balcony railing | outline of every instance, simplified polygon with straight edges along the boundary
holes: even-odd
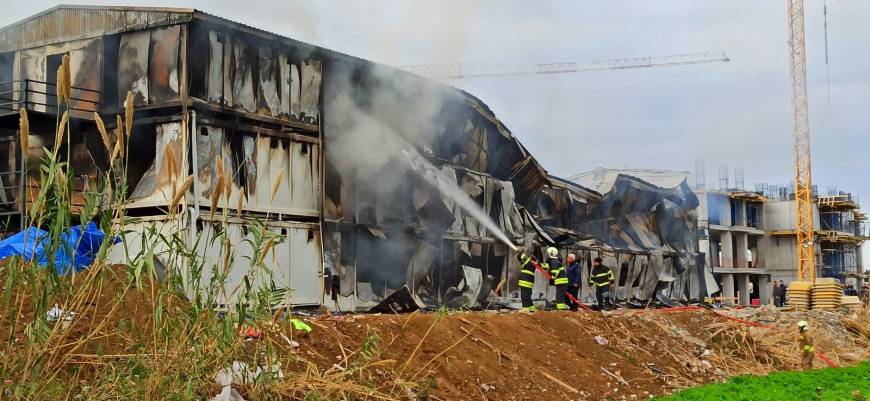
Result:
[[[22,107],[28,110],[47,113],[56,113],[58,108],[57,93],[57,84],[27,79],[4,82],[0,82],[0,112],[16,112]],[[70,98],[69,111],[74,117],[89,118],[93,111],[97,111],[101,102],[101,92],[96,90],[72,86],[70,92]]]

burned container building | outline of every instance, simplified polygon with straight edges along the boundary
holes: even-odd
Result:
[[[70,161],[75,170],[80,203],[87,192],[125,189],[131,199],[123,206],[126,214],[137,218],[124,224],[131,234],[111,252],[121,262],[126,252],[149,252],[163,267],[179,263],[179,257],[142,240],[146,232],[173,234],[186,243],[203,266],[228,264],[218,304],[233,303],[242,281],[260,273],[250,271],[256,225],[281,238],[266,258],[271,270],[267,280],[261,276],[254,283],[288,289],[284,305],[366,310],[397,293],[407,294],[417,303],[463,307],[518,302],[518,261],[494,231],[460,206],[456,192],[469,199],[513,242],[540,254],[540,248],[553,245],[580,253],[585,263],[600,254],[618,271],[621,299],[681,301],[696,299],[703,275],[691,258],[698,252],[693,230],[669,234],[669,228],[691,227],[693,202],[680,188],[663,188],[623,175],[607,190],[551,177],[484,103],[466,92],[406,72],[277,35],[193,9],[133,7],[59,6],[0,29],[0,212],[6,215],[6,232],[18,231],[40,179],[37,167],[44,148],[52,150],[56,120],[56,72],[64,56],[69,56],[72,89],[70,107]],[[95,177],[115,168],[95,126],[94,111],[105,119],[112,143],[121,139],[128,153],[126,188],[89,188]],[[114,115],[123,113],[128,91],[136,113],[129,138],[120,132]],[[20,152],[17,112],[24,107],[30,115],[29,151]],[[178,210],[169,210],[174,184],[189,176],[195,177]],[[221,244],[207,239],[225,234],[237,255],[231,260],[221,260]],[[553,297],[540,279],[537,298]],[[207,267],[201,281],[214,279]],[[197,283],[189,283],[188,291],[197,292]],[[456,190],[445,192],[444,181]]]
[[[0,29],[0,89],[3,139],[2,206],[10,218],[5,230],[16,231],[38,183],[39,172],[22,166],[37,166],[44,148],[52,147],[56,119],[55,72],[65,55],[69,56],[72,88],[70,148],[81,196],[90,179],[112,168],[94,123],[94,111],[103,116],[114,144],[118,134],[114,114],[123,114],[126,93],[132,92],[135,115],[131,136],[124,141],[129,154],[126,214],[138,217],[130,232],[181,232],[205,263],[218,264],[219,245],[201,239],[214,237],[219,229],[237,248],[225,287],[236,288],[248,272],[245,244],[255,221],[284,238],[270,253],[276,285],[291,290],[285,303],[296,306],[321,305],[335,283],[337,298],[354,310],[376,302],[405,285],[431,302],[444,302],[471,292],[465,277],[471,269],[488,277],[503,277],[509,259],[506,245],[496,245],[484,228],[392,157],[400,148],[378,147],[378,136],[388,132],[399,143],[411,145],[469,192],[477,203],[518,239],[523,232],[523,218],[515,201],[522,202],[548,182],[546,173],[484,104],[468,94],[410,74],[290,39],[192,9],[124,7],[59,6]],[[190,175],[196,177],[179,213],[167,213],[172,191],[170,183]],[[17,109],[27,108],[31,122],[29,152],[18,152]],[[230,173],[230,189],[214,194],[219,163]],[[162,265],[173,263],[175,257],[150,248]],[[230,209],[226,231],[215,220]],[[137,238],[127,238],[125,246],[142,248]],[[234,294],[228,290],[221,302],[233,302]],[[171,178],[170,165],[181,166]]]
[[[614,273],[616,285],[611,294],[615,300],[641,307],[651,303],[667,305],[700,301],[719,291],[710,268],[698,250],[697,209],[699,201],[686,183],[687,173],[675,171],[647,170],[620,170],[597,168],[565,179],[553,178],[553,185],[542,190],[530,208],[543,230],[560,248],[563,258],[573,252],[584,267],[580,301],[592,302],[595,292],[588,284],[588,274],[593,259],[599,256]]]

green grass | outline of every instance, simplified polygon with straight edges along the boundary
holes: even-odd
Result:
[[[718,383],[685,390],[671,396],[657,399],[663,401],[681,401],[685,400],[700,401],[764,401],[799,400],[803,401],[822,400],[830,401],[853,400],[861,401],[870,398],[870,361],[854,367],[818,369],[806,372],[778,372],[763,376],[738,376],[730,379],[725,383]]]

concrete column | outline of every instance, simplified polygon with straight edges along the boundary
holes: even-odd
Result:
[[[736,207],[736,213],[734,214],[735,220],[731,222],[733,226],[747,226],[746,220],[745,201],[741,200],[735,200],[732,206]]]
[[[766,305],[771,303],[773,295],[770,279],[770,275],[758,275],[758,285],[760,288],[758,289],[760,300],[762,305]]]
[[[722,257],[722,267],[729,267],[731,268],[735,267],[734,262],[733,255],[733,251],[732,232],[722,232],[720,238],[720,242]]]
[[[736,274],[737,285],[737,289],[739,294],[739,298],[738,302],[742,305],[746,306],[750,305],[750,299],[749,284],[750,282],[748,274]]]
[[[748,249],[748,233],[740,232],[733,232],[734,243],[735,259],[733,267],[737,268],[748,268],[746,253]]]
[[[722,296],[728,298],[732,298],[735,296],[734,291],[734,274],[721,274],[721,278]],[[729,304],[733,302],[730,299],[723,302]]]

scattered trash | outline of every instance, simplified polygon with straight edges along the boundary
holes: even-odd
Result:
[[[598,335],[599,336],[595,336],[594,339],[599,345],[606,346],[610,343],[609,342],[605,337]]]
[[[342,372],[346,370],[345,368],[340,365],[336,363],[335,363],[331,366],[335,369]]]
[[[291,348],[299,348],[300,346],[301,345],[297,342],[293,340],[288,340],[288,342]]]
[[[297,319],[290,319],[290,321],[293,325],[295,330],[304,331],[308,333],[312,332],[312,328],[307,324],[301,320]]]
[[[701,365],[705,370],[709,370],[713,368],[712,364],[708,361],[704,360],[701,361]]]
[[[483,392],[487,392],[491,391],[495,389],[495,387],[489,384],[485,383],[481,384],[480,383],[480,387]]]
[[[253,326],[249,326],[246,330],[243,331],[243,335],[246,340],[249,341],[256,339],[258,339],[262,337],[262,332],[254,327]]]
[[[56,303],[52,308],[47,311],[46,316],[46,320],[50,323],[56,323],[57,321],[61,321],[62,329],[67,329],[70,325],[76,314],[75,312],[65,311],[58,306]]]
[[[30,227],[12,236],[0,241],[0,260],[14,256],[19,256],[27,260],[32,260],[42,267],[49,266],[52,261],[56,272],[60,275],[69,273],[73,271],[78,272],[83,270],[92,264],[106,235],[94,222],[90,222],[83,228],[79,225],[71,227],[60,233],[61,244],[57,248],[53,255],[49,255],[50,248],[49,243],[51,239],[49,233],[36,227]],[[120,238],[114,237],[113,243],[120,243]]]
[[[222,387],[221,392],[214,397],[211,401],[246,401],[232,386],[233,383],[246,384],[252,384],[260,375],[265,374],[273,375],[274,378],[283,379],[284,375],[279,363],[265,369],[259,366],[252,370],[246,363],[238,361],[234,361],[231,366],[220,370],[215,376],[215,382]]]

